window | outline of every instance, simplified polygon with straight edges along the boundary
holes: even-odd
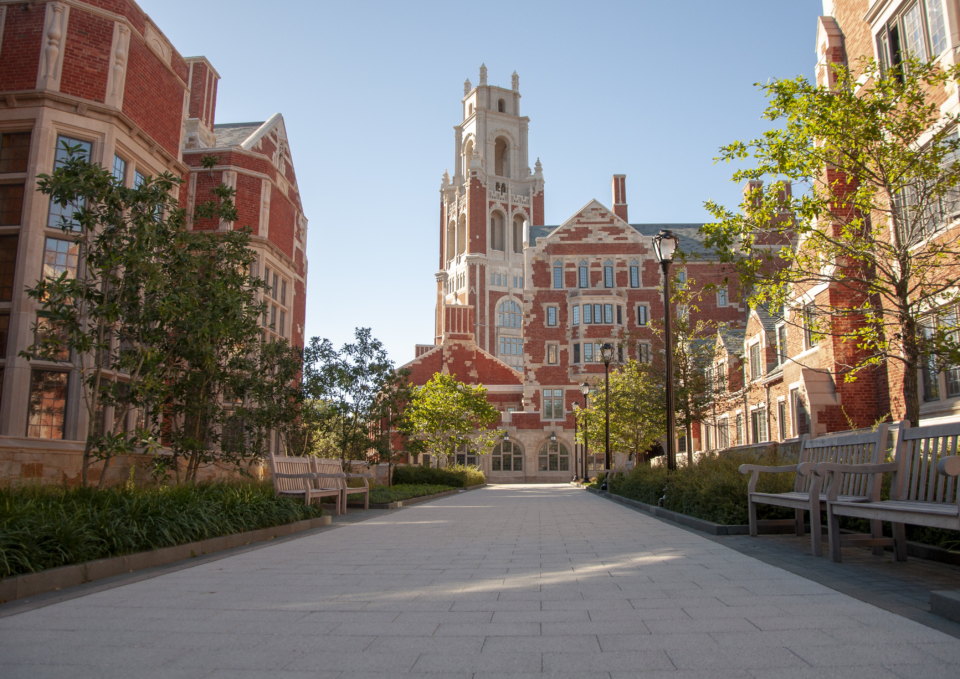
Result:
[[[491,454],[492,458],[491,471],[523,471],[523,456],[522,451],[518,445],[511,441],[505,441],[495,446]]]
[[[81,207],[80,202],[72,202],[62,206],[51,200],[47,226],[53,228],[63,228],[75,230],[79,230],[80,226],[73,216]],[[75,157],[87,160],[91,159],[92,143],[58,135],[55,155],[54,170],[64,166],[70,156],[66,147],[79,147]]]
[[[580,347],[580,343],[573,343],[573,364],[580,364],[581,360]]]
[[[787,436],[787,428],[786,404],[785,400],[780,400],[777,405],[778,411],[778,416],[779,438],[782,441],[786,440]]]
[[[743,419],[743,414],[736,414],[736,445],[742,445],[746,443],[744,438]]]
[[[550,344],[546,346],[547,350],[547,363],[551,365],[556,365],[558,362],[558,345],[554,344]]]
[[[606,288],[610,288],[614,287],[614,268],[611,262],[608,261],[604,267],[604,285]]]
[[[14,235],[8,236],[0,236],[0,301],[10,301],[12,298],[18,241],[18,236]]]
[[[505,102],[502,98],[498,100],[498,112],[505,112]]]
[[[613,323],[613,304],[603,304],[604,310],[604,323],[609,324]]]
[[[498,307],[498,326],[503,327],[507,327],[520,328],[522,316],[520,305],[512,300],[507,300]]]
[[[0,315],[0,359],[6,358],[7,339],[9,327],[9,313],[5,312]]]
[[[593,313],[594,323],[598,324],[604,322],[600,319],[602,319],[601,313],[602,304],[593,304]]]
[[[946,23],[943,11],[943,5],[941,0],[926,0],[925,5],[931,52],[931,56],[935,57],[942,53],[947,47]]]
[[[758,443],[767,441],[767,431],[766,412],[765,408],[759,408],[751,412],[751,423],[753,442]]]
[[[639,288],[640,286],[639,267],[636,261],[632,261],[630,268],[630,288]]]
[[[726,365],[722,363],[716,365],[716,387],[717,391],[721,392],[725,392],[727,388],[725,371]]]
[[[786,325],[781,325],[776,328],[777,344],[777,365],[782,365],[786,363],[787,359],[786,332]]]
[[[791,389],[790,394],[791,405],[793,412],[793,428],[794,436],[799,436],[810,433],[811,425],[805,401],[799,389]]]
[[[34,347],[34,357],[54,361],[67,361],[70,357],[70,350],[66,343],[66,335],[58,328],[54,327],[54,323],[48,316],[38,315],[35,328]]]
[[[523,356],[523,338],[500,336],[500,354],[510,356]]]
[[[817,317],[815,304],[811,303],[804,306],[802,310],[805,348],[809,349],[818,346],[820,339],[820,334],[816,332]]]
[[[921,369],[924,401],[935,401],[940,399],[939,378],[936,362],[936,356],[932,354],[921,357],[922,365]],[[926,338],[932,337],[935,331],[933,326],[936,322],[934,319],[929,321],[925,321],[921,328],[922,335]]]
[[[729,434],[729,418],[723,418],[718,425],[717,438],[717,443],[719,448],[724,449],[730,447]]]
[[[758,342],[751,345],[749,349],[750,372],[751,380],[759,379],[763,374],[763,367],[761,364],[761,344]]]
[[[542,391],[543,401],[543,415],[542,419],[548,420],[557,419],[563,419],[565,416],[564,412],[563,393],[563,389],[545,389]]]
[[[277,300],[278,294],[278,283],[279,277],[276,271],[273,275],[273,282],[271,290],[271,295],[274,300]]]
[[[578,282],[580,288],[589,288],[588,268],[585,262],[581,262],[578,268]]]
[[[557,326],[557,307],[551,306],[546,307],[547,317],[547,326]]]
[[[0,184],[0,226],[12,226],[19,225],[21,221],[24,192],[24,184]]]
[[[618,325],[622,325],[622,307],[618,305],[616,308],[616,321]]]
[[[727,288],[723,287],[717,290],[717,307],[727,307],[728,303]]]
[[[651,363],[651,349],[649,344],[643,343],[638,345],[638,361],[641,363]]]
[[[287,287],[287,283],[284,279],[281,283],[280,303],[286,307]]]
[[[513,251],[518,254],[522,254],[523,248],[523,219],[515,216],[513,224]]]
[[[112,172],[115,179],[121,184],[125,184],[126,168],[126,161],[119,156],[115,156],[113,164],[113,168]]]
[[[7,173],[26,172],[28,163],[31,132],[0,133],[0,173]]]
[[[476,452],[470,449],[465,445],[464,445],[457,448],[456,455],[456,463],[460,465],[477,466],[477,459]]]
[[[687,279],[685,270],[681,269],[678,269],[676,275],[676,284],[678,289],[684,289]]]
[[[134,188],[139,188],[143,184],[144,184],[146,180],[146,176],[139,171],[135,171],[134,176]]]
[[[52,279],[66,273],[69,278],[75,277],[77,273],[79,250],[79,244],[73,241],[47,237],[45,241],[45,247],[43,261],[43,275]]]
[[[593,323],[592,305],[588,304],[583,304],[583,324],[589,324]]]
[[[569,471],[569,454],[564,445],[557,442],[548,442],[541,447],[538,458],[538,471]]]
[[[572,325],[577,326],[580,322],[580,309],[579,305],[575,305],[572,310]]]
[[[649,311],[647,305],[639,305],[637,308],[637,326],[648,326]]]
[[[594,361],[594,343],[583,343],[583,353],[584,363],[590,363]]]
[[[891,70],[896,74],[899,65],[910,56],[922,61],[938,57],[948,46],[945,19],[942,0],[918,0],[883,26],[877,36],[878,51],[882,68],[886,71]]]
[[[285,328],[286,328],[285,317],[285,311],[281,309],[279,313],[279,322],[278,327],[276,331],[282,337],[286,337],[286,333]]]
[[[64,433],[68,373],[60,371],[34,370],[31,375],[30,396],[28,410],[27,436],[32,438],[63,439]]]
[[[496,213],[491,216],[491,249],[498,251],[502,251],[505,249],[504,240],[504,226],[503,217]]]
[[[553,273],[553,286],[555,289],[559,289],[563,288],[563,275],[562,265],[560,261],[554,262]]]
[[[712,450],[711,439],[711,427],[712,425],[704,423],[702,428],[703,430],[703,450]]]

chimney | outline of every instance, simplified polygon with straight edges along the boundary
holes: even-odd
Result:
[[[612,182],[613,205],[615,214],[624,221],[628,223],[628,207],[626,199],[625,184],[625,175],[621,174],[613,175]]]
[[[215,145],[215,136],[213,132],[219,74],[204,56],[185,58],[189,68],[188,77],[189,92],[188,107],[188,119],[185,123],[185,131],[184,144],[185,148],[207,148]]]

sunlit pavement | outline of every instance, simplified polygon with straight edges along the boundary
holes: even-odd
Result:
[[[416,676],[463,677],[533,676],[698,678],[703,677],[957,678],[960,659],[959,640],[688,532],[566,485],[490,487],[374,516],[369,519],[0,619],[0,677],[266,677],[284,679]]]

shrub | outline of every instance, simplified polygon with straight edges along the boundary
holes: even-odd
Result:
[[[485,476],[479,469],[460,465],[438,468],[407,465],[395,467],[393,473],[393,485],[410,484],[444,485],[458,488],[479,485],[485,483]]]
[[[448,485],[408,484],[389,486],[375,486],[370,489],[370,503],[387,503],[401,501],[412,498],[427,496],[456,489]]]
[[[67,489],[37,486],[0,489],[0,577],[31,572],[136,552],[172,546],[209,538],[284,524],[320,516],[322,510],[291,497],[276,497],[271,484],[233,482],[149,488],[120,487],[97,491],[89,488]]]
[[[617,477],[612,483],[612,493],[650,504],[656,505],[661,497],[666,496],[664,508],[724,525],[740,525],[748,523],[747,490],[749,475],[739,474],[739,466],[744,463],[768,465],[783,464],[774,453],[759,459],[750,454],[734,454],[720,457],[707,455],[691,466],[681,467],[669,474],[665,467],[638,466],[627,477]],[[776,493],[793,491],[795,474],[760,474],[757,491]],[[758,519],[792,518],[794,511],[760,504]]]

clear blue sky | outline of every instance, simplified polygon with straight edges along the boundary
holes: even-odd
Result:
[[[520,74],[521,114],[530,116],[530,166],[540,157],[544,167],[547,224],[559,224],[592,198],[609,205],[611,174],[625,173],[631,222],[704,222],[703,201],[712,198],[735,207],[741,190],[729,182],[731,167],[712,163],[720,144],[757,135],[767,127],[759,118],[765,102],[753,83],[799,75],[814,76],[816,18],[822,11],[822,0],[670,0],[596,3],[520,2],[503,3],[203,0],[138,0],[183,56],[206,55],[221,75],[216,122],[263,121],[278,110],[285,118],[309,230],[306,332],[343,344],[358,326],[370,326],[399,365],[413,358],[414,344],[432,342],[438,245],[439,186],[444,169],[453,169],[453,126],[459,122],[464,79],[477,83],[480,63],[488,65],[490,84],[509,87],[511,72]]]

